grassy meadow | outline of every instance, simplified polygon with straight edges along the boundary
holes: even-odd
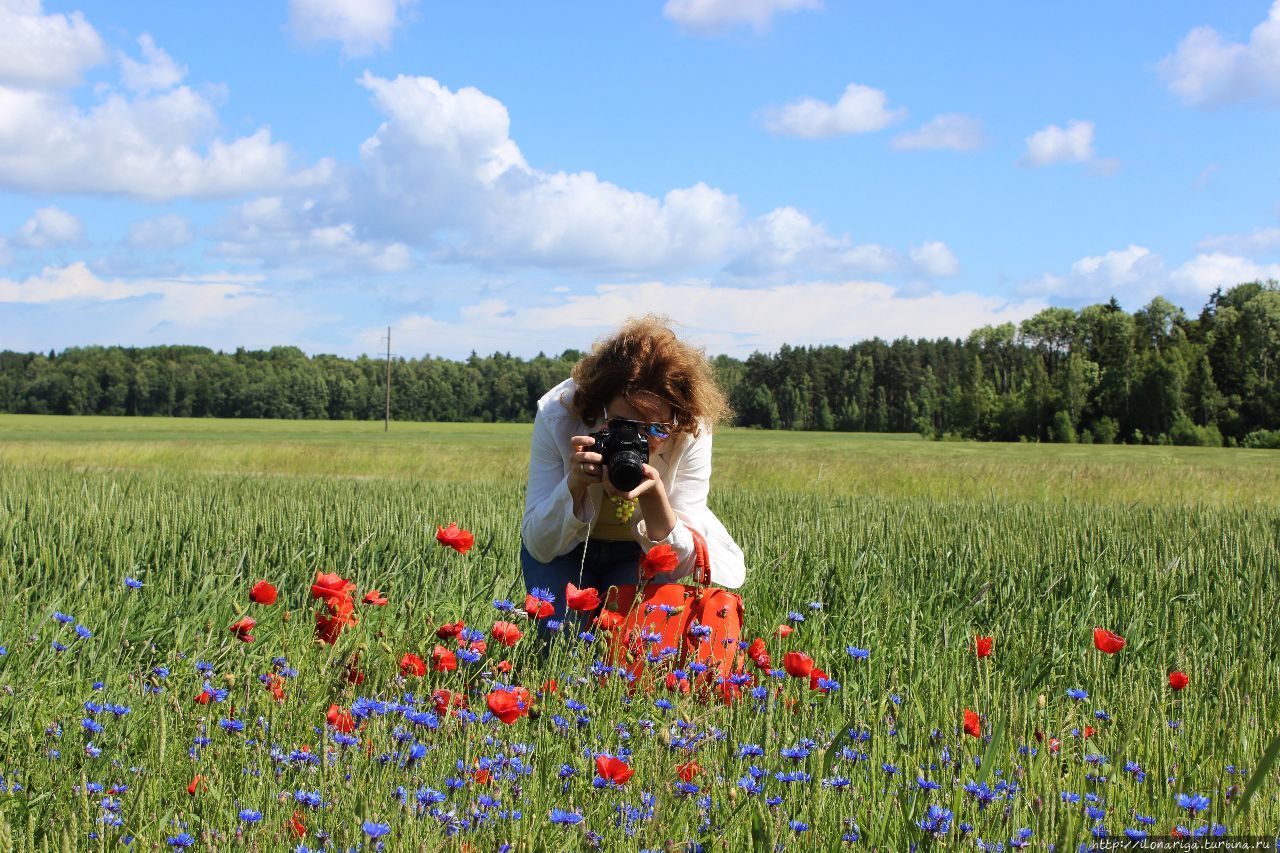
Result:
[[[1280,490],[1280,452],[1190,448],[929,443],[912,436],[724,432],[717,435],[711,505],[747,553],[746,636],[764,638],[776,668],[787,651],[806,651],[839,687],[812,690],[809,680],[757,669],[734,703],[712,702],[646,682],[633,691],[607,664],[604,637],[563,632],[545,656],[528,635],[508,650],[491,639],[479,660],[453,671],[401,674],[406,652],[430,661],[440,624],[461,620],[485,633],[497,618],[526,625],[518,555],[529,426],[349,423],[0,416],[0,738],[0,849],[285,849],[660,850],[829,849],[906,850],[907,846],[1073,848],[1107,833],[1276,835],[1280,822]],[[356,605],[357,622],[330,644],[316,642],[311,584],[320,571],[384,593],[388,605]],[[486,712],[486,695],[509,684],[530,689],[529,713],[508,726]],[[599,785],[594,756],[622,756],[635,773],[624,785]],[[437,527],[455,521],[475,534],[475,547],[463,555],[436,543]],[[1111,656],[1093,647],[1097,625],[1123,635],[1126,647]],[[279,587],[276,605],[251,604],[247,593],[258,579]],[[470,711],[434,705],[432,690],[461,693]],[[258,621],[247,644],[227,627],[246,614]],[[980,715],[977,737],[962,730],[966,708]],[[991,656],[974,655],[977,635],[994,637]],[[1185,690],[1169,688],[1172,671],[1189,677]],[[494,610],[504,598],[516,602],[516,616]]]

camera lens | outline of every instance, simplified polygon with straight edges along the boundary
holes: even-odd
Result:
[[[620,491],[630,491],[640,485],[644,478],[643,469],[644,461],[639,453],[632,451],[619,451],[611,456],[608,461],[610,481],[614,487]]]

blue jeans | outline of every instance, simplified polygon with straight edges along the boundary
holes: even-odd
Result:
[[[590,540],[547,563],[538,562],[522,544],[520,556],[523,575],[528,591],[540,586],[555,595],[553,619],[561,620],[565,618],[565,588],[570,581],[580,588],[596,588],[603,603],[609,586],[639,583],[639,563],[644,551],[635,541],[600,541]],[[584,547],[586,551],[585,564],[583,560]]]

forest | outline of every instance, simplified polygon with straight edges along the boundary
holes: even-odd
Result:
[[[1241,284],[1213,295],[1194,318],[1161,296],[1131,314],[1113,300],[1079,309],[1052,306],[1020,323],[981,327],[963,339],[869,339],[846,346],[790,346],[740,359],[718,354],[712,360],[734,407],[738,426],[790,430],[916,432],[931,438],[1102,443],[1147,443],[1280,448],[1280,284],[1270,281]],[[0,412],[40,414],[377,420],[385,415],[386,361],[375,357],[310,356],[291,346],[228,353],[197,346],[91,347],[36,353],[0,351]],[[392,420],[530,422],[541,394],[567,376],[581,352],[568,351],[524,359],[501,353],[458,360],[437,357],[395,358],[391,362]]]

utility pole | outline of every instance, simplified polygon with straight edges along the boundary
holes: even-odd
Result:
[[[387,351],[386,374],[386,411],[384,425],[384,432],[389,432],[389,426],[391,407],[391,327],[387,326]]]

